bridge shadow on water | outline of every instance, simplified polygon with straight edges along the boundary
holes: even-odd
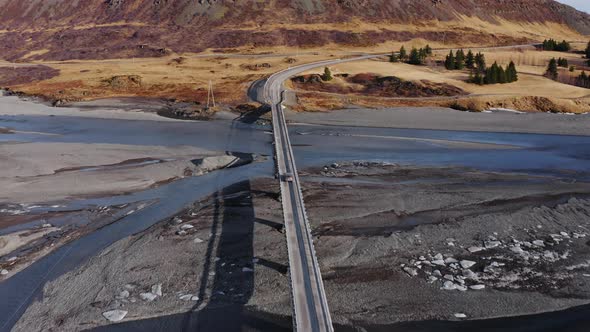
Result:
[[[193,292],[199,296],[199,300],[188,312],[127,322],[91,329],[96,332],[117,331],[261,331],[292,331],[291,317],[276,316],[258,312],[246,305],[252,296],[254,289],[254,273],[244,272],[243,268],[255,269],[254,258],[254,223],[268,224],[269,222],[257,219],[254,213],[250,181],[245,181],[225,188],[213,195],[213,214],[209,240],[206,250],[204,264],[197,289]],[[259,258],[258,264],[286,273],[287,266]],[[274,225],[278,228],[283,225]],[[198,256],[203,252],[197,252]]]

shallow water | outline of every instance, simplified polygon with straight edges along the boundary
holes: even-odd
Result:
[[[486,133],[452,131],[296,125],[289,128],[299,168],[322,165],[338,161],[353,160],[379,161],[406,164],[444,166],[463,166],[488,170],[509,171],[566,176],[576,180],[589,180],[590,160],[590,137],[528,134]],[[63,207],[41,207],[36,209],[59,211],[143,201],[155,201],[155,203],[121,220],[60,248],[8,280],[0,283],[0,330],[7,330],[15,323],[31,301],[38,296],[44,284],[75,268],[117,240],[142,231],[159,221],[169,217],[193,202],[236,182],[265,176],[272,177],[274,170],[272,158],[267,161],[215,172],[202,176],[183,179],[155,188],[128,195],[70,201]],[[218,151],[235,151],[272,156],[272,137],[268,132],[269,128],[222,120],[206,122],[172,122],[115,120],[62,116],[0,116],[0,127],[7,127],[19,131],[44,133],[46,134],[20,133],[0,135],[0,142],[59,142],[170,146],[187,145]],[[454,142],[468,142],[498,144],[497,148],[463,148],[455,146]],[[507,148],[501,145],[510,145],[516,148]]]

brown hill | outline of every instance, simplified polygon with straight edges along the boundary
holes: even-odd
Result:
[[[211,48],[269,47],[281,45],[311,47],[333,43],[352,46],[370,46],[391,41],[408,41],[413,39],[438,40],[456,44],[515,43],[541,39],[550,36],[578,37],[582,34],[590,34],[590,16],[551,0],[265,0],[26,0],[0,0],[0,47],[3,57],[10,60],[23,59],[79,59],[152,56],[160,56],[174,52],[197,52]]]

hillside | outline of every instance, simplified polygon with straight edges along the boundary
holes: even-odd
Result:
[[[106,0],[0,0],[0,41],[1,57],[10,60],[54,60],[160,56],[175,52],[198,52],[215,48],[234,49],[249,47],[258,48],[280,46],[315,47],[327,45],[341,45],[349,47],[369,47],[393,41],[407,41],[416,40],[443,41],[447,44],[506,44],[540,40],[549,36],[579,40],[582,34],[590,34],[590,16],[565,5],[549,0],[277,0],[270,1],[244,0]]]

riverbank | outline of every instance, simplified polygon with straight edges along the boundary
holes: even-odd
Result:
[[[468,112],[438,107],[400,107],[396,108],[372,109],[358,108],[327,112],[287,112],[287,119],[293,123],[302,123],[320,125],[351,125],[365,127],[416,129],[453,130],[491,132],[526,133],[564,135],[575,135],[590,136],[590,114],[578,115],[543,113],[523,113],[498,110],[487,112]]]
[[[463,314],[469,320],[540,313],[590,303],[589,248],[587,243],[590,226],[582,216],[590,216],[590,184],[557,178],[513,173],[484,172],[466,168],[404,166],[357,162],[335,164],[302,172],[304,192],[333,319],[339,328],[363,327],[370,331],[398,323],[431,320],[460,320],[456,314]],[[273,179],[260,179],[229,187],[138,234],[117,242],[76,270],[66,274],[46,286],[43,299],[30,307],[15,328],[18,332],[56,328],[72,330],[79,326],[91,328],[112,324],[103,314],[115,310],[126,312],[118,328],[141,328],[149,331],[182,323],[220,327],[241,326],[247,312],[256,312],[269,317],[288,317],[290,313],[290,294],[286,272],[288,263],[277,191]],[[232,322],[214,315],[212,308],[236,313]],[[105,287],[92,288],[99,278]],[[45,317],[60,317],[59,323]],[[258,323],[273,324],[271,318]],[[483,248],[472,252],[471,247]]]

